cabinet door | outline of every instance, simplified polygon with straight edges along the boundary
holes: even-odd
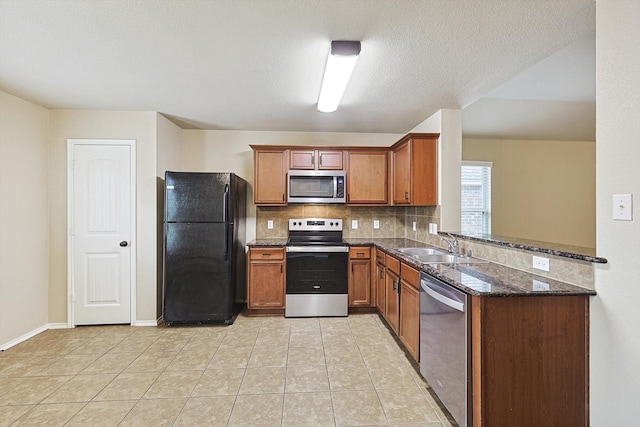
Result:
[[[285,305],[285,290],[284,265],[282,262],[256,261],[251,261],[249,267],[249,281],[248,306],[250,309],[259,308],[283,309]]]
[[[399,276],[387,269],[385,274],[386,288],[386,303],[385,308],[386,318],[393,331],[397,334],[399,329]]]
[[[393,204],[411,204],[411,176],[412,172],[411,153],[411,140],[409,140],[394,149],[392,153],[393,171]]]
[[[419,362],[419,324],[420,320],[419,315],[419,302],[419,291],[411,285],[403,280],[401,281],[400,306],[399,337],[415,360]]]
[[[393,204],[398,205],[429,206],[437,204],[437,189],[438,181],[437,152],[438,134],[411,134],[401,140],[392,147],[392,165],[393,169],[392,198]]]
[[[387,151],[379,150],[381,151],[355,151],[347,153],[347,203],[352,204],[381,204],[383,205],[388,203],[388,171],[387,167],[388,161],[388,156]]]
[[[376,293],[375,291],[376,299],[376,306],[379,312],[385,317],[386,310],[385,303],[386,299],[385,290],[385,269],[384,265],[378,264],[376,266],[376,279],[375,277],[376,285]]]
[[[437,155],[437,137],[429,138],[416,138],[411,141],[412,147],[411,153],[412,157],[411,196],[411,203],[414,205],[428,206],[437,204],[437,184],[438,180]]]
[[[317,166],[318,170],[343,170],[343,151],[328,151],[318,150],[317,159],[318,159]]]
[[[371,263],[369,259],[350,259],[349,286],[349,306],[354,307],[371,306]]]
[[[308,169],[312,170],[315,169],[315,150],[290,150],[290,169]]]
[[[282,150],[254,150],[254,175],[255,179],[254,186],[254,203],[257,205],[286,205],[286,181],[287,163],[286,151]]]

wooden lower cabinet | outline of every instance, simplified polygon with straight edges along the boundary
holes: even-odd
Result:
[[[416,361],[419,361],[419,341],[420,317],[419,272],[415,269],[403,263],[401,267],[400,293],[399,312],[399,338]]]
[[[385,282],[385,268],[384,264],[376,264],[375,277],[375,288],[376,286],[375,299],[376,303],[375,305],[381,315],[386,316],[386,310],[385,303],[386,299]]]
[[[400,295],[399,261],[391,256],[387,256],[386,259],[385,284],[385,318],[392,329],[397,335],[399,331]]]
[[[473,427],[494,426],[514,427],[543,426],[585,426],[589,424],[588,411],[588,335],[589,303],[588,296],[529,296],[525,297],[471,297],[472,336]]]
[[[248,282],[248,306],[249,314],[283,314],[285,306],[285,265],[284,248],[255,248],[251,247],[249,251]]]
[[[349,254],[349,266],[348,291],[349,307],[370,307],[373,305],[372,294],[371,268],[371,247],[351,247]]]

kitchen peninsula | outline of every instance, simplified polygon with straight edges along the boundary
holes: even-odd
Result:
[[[560,425],[588,425],[588,340],[589,298],[595,291],[492,263],[426,264],[399,250],[410,247],[430,247],[422,243],[403,238],[355,239],[346,238],[346,242],[353,247],[368,247],[372,249],[370,282],[360,285],[369,286],[370,307],[381,315],[403,344],[415,362],[419,362],[419,305],[415,298],[419,284],[412,283],[413,272],[423,272],[469,294],[470,383],[473,390],[471,407],[474,426],[504,425],[509,426],[547,425],[551,422]],[[287,239],[257,239],[249,243],[250,250],[283,250]],[[260,286],[270,286],[262,280]],[[278,281],[273,286],[281,286]]]

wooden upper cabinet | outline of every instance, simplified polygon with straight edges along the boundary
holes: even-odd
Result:
[[[315,170],[343,170],[343,151],[317,150],[306,150],[292,149],[290,152],[290,169]]]
[[[375,205],[384,205],[388,204],[388,149],[383,150],[353,151],[346,151],[347,175],[347,203],[352,204]]]
[[[254,149],[254,201],[255,205],[286,205],[286,178],[288,167],[288,154],[287,150],[277,149],[261,149]]]
[[[404,205],[425,206],[437,204],[438,171],[437,166],[437,148],[438,134],[409,134],[391,147],[392,179],[392,201],[394,205]]]

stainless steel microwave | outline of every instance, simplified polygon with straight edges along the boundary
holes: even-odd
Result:
[[[288,203],[346,203],[346,175],[344,171],[339,171],[293,170],[289,170],[287,177],[288,181]]]

